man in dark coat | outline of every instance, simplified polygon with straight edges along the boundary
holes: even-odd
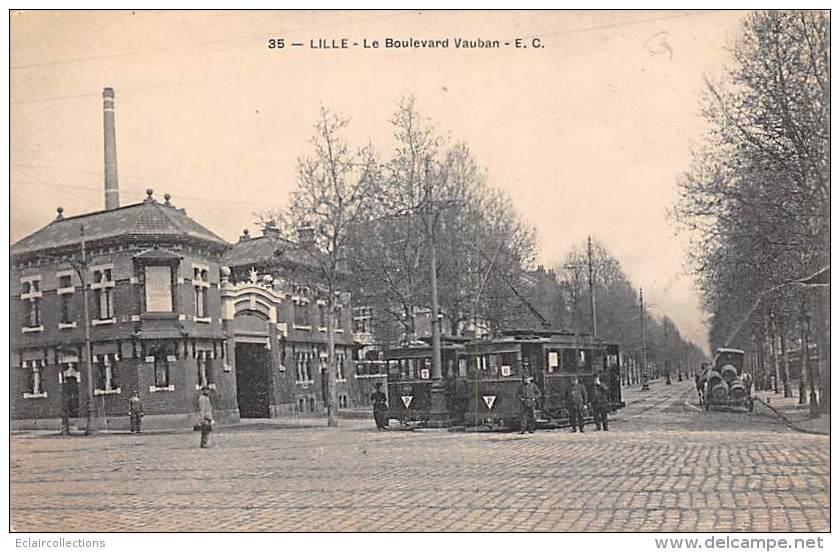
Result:
[[[373,406],[373,414],[377,429],[380,430],[387,429],[388,424],[387,409],[387,398],[384,392],[382,392],[382,383],[378,381],[375,385],[375,390],[371,395],[371,402]]]
[[[572,428],[572,432],[576,432],[579,429],[581,433],[584,432],[584,422],[583,418],[586,405],[588,402],[588,393],[580,378],[576,378],[569,390],[569,401],[570,421]]]
[[[594,382],[592,396],[592,407],[596,430],[608,431],[608,424],[607,417],[609,409],[609,390],[603,382],[600,377],[596,377]]]
[[[517,396],[520,402],[521,409],[520,424],[520,434],[525,434],[525,430],[533,434],[536,426],[535,415],[535,411],[538,401],[541,397],[541,391],[533,382],[533,378],[527,374],[523,374],[521,383],[517,391]]]
[[[135,391],[129,400],[130,429],[131,433],[141,433],[141,422],[143,414],[143,406],[137,392]]]

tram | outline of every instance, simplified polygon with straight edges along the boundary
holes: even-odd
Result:
[[[614,410],[625,405],[621,399],[619,347],[588,335],[548,330],[513,330],[493,339],[443,338],[441,346],[442,367],[447,400],[448,417],[453,423],[517,427],[521,409],[517,395],[522,375],[532,375],[543,396],[538,408],[538,419],[561,426],[568,421],[568,391],[574,380],[579,377],[591,395],[595,377],[599,375],[609,390],[610,408]],[[389,416],[403,422],[428,420],[431,400],[431,347],[424,343],[388,351],[385,355],[388,369]]]
[[[613,409],[621,407],[618,345],[610,345],[592,336],[546,330],[519,330],[504,333],[500,338],[484,342],[467,343],[462,354],[466,360],[468,397],[467,424],[498,423],[505,426],[515,427],[521,412],[517,394],[522,375],[531,375],[542,392],[542,399],[538,407],[538,418],[548,422],[565,423],[569,417],[568,411],[569,389],[576,378],[580,378],[591,397],[595,376],[600,376],[610,390],[610,401]]]
[[[425,421],[429,419],[431,404],[432,368],[432,346],[426,342],[419,342],[412,345],[393,349],[386,352],[384,357],[387,368],[388,381],[389,417],[404,423]],[[441,357],[443,374],[448,382],[455,380],[458,372],[459,355],[467,338],[447,337],[441,339]],[[455,410],[455,405],[450,405],[450,410]]]

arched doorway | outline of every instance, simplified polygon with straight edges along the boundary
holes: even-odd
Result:
[[[237,395],[238,406],[241,418],[259,418],[270,417],[270,381],[269,377],[270,369],[270,351],[265,343],[243,342],[237,341],[235,345],[235,351]]]
[[[276,337],[277,311],[275,305],[280,303],[283,296],[270,289],[262,287],[253,282],[237,286],[234,302],[234,315],[232,327],[234,337],[237,392],[237,401],[241,418],[258,418],[271,417],[274,397],[272,368],[277,364],[272,355],[276,355]]]

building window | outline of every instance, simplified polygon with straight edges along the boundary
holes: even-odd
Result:
[[[193,266],[193,282],[195,297],[195,318],[207,318],[207,295],[209,286],[208,271],[207,267]]]
[[[96,382],[96,390],[104,392],[116,391],[118,388],[116,384],[116,363],[117,355],[112,353],[100,355],[94,355],[94,364],[95,372],[97,377]]]
[[[42,371],[45,363],[43,359],[38,359],[23,363],[29,369],[27,387],[27,394],[34,396],[40,396],[44,395],[42,380]]]
[[[197,368],[197,381],[200,388],[214,384],[213,364],[210,351],[199,351],[196,358]]]
[[[308,307],[308,302],[298,302],[294,304],[294,326],[309,326]]]
[[[113,291],[114,283],[112,275],[112,267],[102,267],[93,270],[93,281],[90,288],[94,291],[95,310],[99,320],[109,320],[114,318],[113,297]]]
[[[155,387],[158,388],[167,388],[170,384],[169,359],[165,352],[159,352],[154,355],[154,365]]]
[[[336,354],[336,360],[335,358],[336,366],[336,381],[345,381],[345,354],[341,354]]]
[[[318,304],[319,316],[319,328],[327,328],[327,306],[324,304]]]
[[[74,290],[70,275],[59,275],[59,282],[57,292],[60,298],[60,323],[66,325],[72,323],[72,302]]]
[[[42,293],[40,287],[40,276],[32,276],[21,279],[22,288],[21,299],[23,301],[25,310],[25,322],[24,331],[29,330],[40,330],[42,326],[41,323],[41,302]]]
[[[72,324],[72,294],[64,294],[59,297],[61,297],[61,315],[60,322],[63,324]]]
[[[33,298],[29,300],[28,327],[33,328],[41,326],[41,317],[40,298]]]
[[[353,333],[372,333],[372,309],[368,307],[353,308],[354,313],[353,318]]]
[[[171,267],[167,266],[153,265],[149,265],[144,267],[145,281],[145,286],[146,312],[172,312],[172,292]]]
[[[297,382],[301,383],[312,382],[311,363],[313,356],[313,352],[296,352],[296,372]]]

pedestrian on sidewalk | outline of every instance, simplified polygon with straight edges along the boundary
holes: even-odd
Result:
[[[143,415],[143,407],[141,399],[140,399],[137,391],[134,391],[129,399],[130,433],[141,433],[141,422]]]
[[[525,434],[525,430],[533,434],[536,427],[535,411],[539,398],[541,398],[541,391],[533,382],[533,378],[528,374],[523,374],[521,383],[517,391],[517,396],[520,402],[521,413],[520,416],[520,434]]]
[[[572,428],[572,432],[576,432],[579,430],[582,434],[584,431],[584,422],[583,418],[586,405],[588,402],[588,395],[580,377],[577,377],[569,390],[569,403],[570,421]]]
[[[201,433],[200,448],[207,448],[208,446],[209,435],[212,430],[213,422],[213,408],[211,400],[209,396],[209,387],[205,386],[202,390],[202,394],[199,398],[198,402],[199,412],[199,430]]]
[[[594,383],[592,397],[592,407],[596,430],[608,431],[608,424],[607,417],[609,409],[609,392],[606,386],[602,381],[599,376],[596,376]]]
[[[377,430],[383,430],[388,428],[388,419],[387,412],[388,410],[386,394],[382,390],[382,382],[376,382],[374,386],[376,390],[371,395],[371,400],[373,407],[373,414]]]

